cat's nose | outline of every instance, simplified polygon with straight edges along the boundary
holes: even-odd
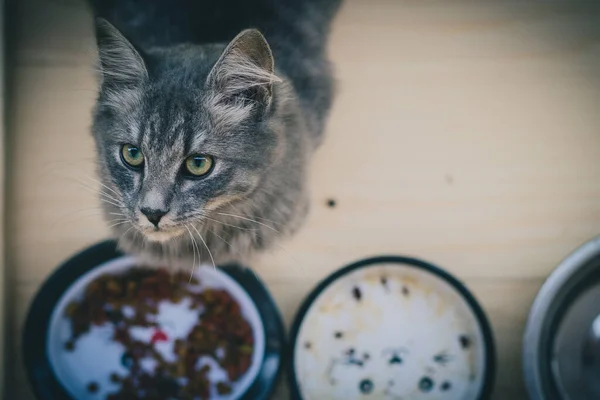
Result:
[[[149,221],[150,222],[157,227],[162,217],[169,211],[153,209],[145,208],[141,208],[140,211],[146,216]]]

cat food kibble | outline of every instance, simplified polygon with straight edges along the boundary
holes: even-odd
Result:
[[[82,298],[70,303],[65,310],[71,326],[71,336],[64,346],[65,351],[76,352],[78,340],[95,326],[112,327],[112,340],[122,345],[124,350],[121,356],[121,372],[110,372],[109,382],[119,388],[106,396],[106,400],[145,399],[149,400],[178,399],[206,399],[231,393],[233,384],[241,378],[250,368],[254,351],[254,334],[252,328],[241,312],[240,306],[226,290],[206,288],[200,289],[199,283],[184,272],[172,274],[163,269],[134,268],[120,275],[105,274],[95,279],[88,285]],[[187,325],[183,337],[174,338],[164,329],[160,320],[160,308],[183,304],[194,317]],[[88,393],[98,393],[100,385],[91,381],[87,386]],[[218,379],[211,376],[221,370]]]
[[[99,389],[98,383],[92,382],[88,384],[87,387],[88,392],[92,393],[96,393]]]

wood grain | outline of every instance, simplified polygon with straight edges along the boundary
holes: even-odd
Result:
[[[483,304],[493,325],[498,346],[499,362],[495,399],[526,399],[520,369],[521,337],[528,309],[543,280],[568,253],[600,231],[600,112],[600,8],[595,2],[471,2],[356,0],[346,2],[335,25],[330,49],[339,81],[339,94],[328,128],[328,139],[314,159],[311,178],[313,205],[310,217],[302,231],[276,251],[253,260],[253,266],[268,285],[288,322],[304,297],[318,281],[337,268],[363,257],[391,253],[421,257],[442,266],[466,282]],[[8,142],[6,247],[14,296],[7,301],[12,305],[11,348],[18,348],[21,328],[30,299],[48,274],[70,254],[107,236],[105,225],[92,208],[99,206],[94,195],[77,182],[94,176],[92,139],[89,134],[90,112],[95,93],[90,15],[78,0],[22,0],[13,4],[15,59]],[[21,367],[7,372],[14,383],[11,398],[32,399]],[[18,351],[8,365],[21,365]],[[287,399],[283,385],[275,399]],[[326,204],[330,198],[337,202],[333,209]]]

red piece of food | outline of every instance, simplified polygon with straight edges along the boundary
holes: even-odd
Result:
[[[161,341],[167,341],[168,339],[168,335],[167,337],[166,333],[161,330],[156,330],[153,335],[151,339],[151,342],[154,343]]]

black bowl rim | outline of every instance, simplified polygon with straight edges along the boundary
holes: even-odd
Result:
[[[380,264],[395,264],[413,267],[424,270],[446,281],[461,295],[471,309],[478,323],[483,335],[485,355],[485,372],[483,385],[477,400],[485,400],[490,399],[495,382],[496,364],[496,353],[493,333],[486,314],[472,293],[456,278],[440,268],[430,263],[415,258],[400,256],[390,255],[369,258],[358,261],[335,271],[319,283],[306,298],[300,307],[293,321],[290,331],[288,351],[286,359],[286,368],[291,395],[293,400],[303,400],[296,377],[294,365],[295,345],[301,324],[309,308],[321,293],[331,284],[339,278],[355,270]]]
[[[57,303],[65,291],[82,275],[102,264],[125,255],[118,250],[115,241],[109,240],[91,246],[76,254],[61,265],[49,276],[38,291],[31,304],[24,325],[21,350],[24,358],[25,369],[36,399],[41,400],[75,400],[59,382],[47,356],[47,335],[51,316]],[[230,264],[218,267],[237,282],[247,292],[254,302],[263,323],[265,334],[265,352],[261,368],[258,372],[255,380],[239,400],[266,400],[272,395],[283,368],[282,356],[285,346],[285,332],[282,318],[276,305],[266,287],[250,269],[235,264]]]

